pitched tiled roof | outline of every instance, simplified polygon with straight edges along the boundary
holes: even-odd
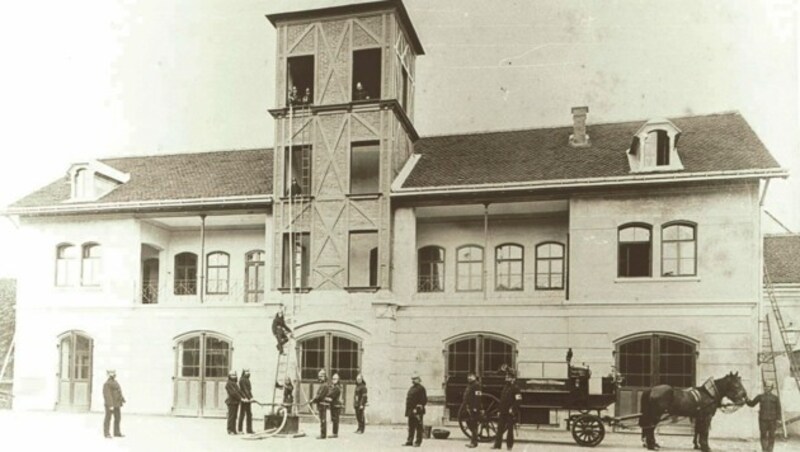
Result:
[[[109,204],[131,202],[200,199],[247,196],[268,195],[272,194],[272,149],[257,149],[238,151],[226,151],[105,159],[99,160],[103,163],[130,175],[130,181],[119,186],[98,200],[89,202],[93,204]],[[70,196],[70,181],[64,177],[40,189],[11,205],[11,209],[62,205]],[[70,203],[76,205],[86,203]]]
[[[766,236],[764,240],[764,259],[770,278],[773,283],[789,283],[800,284],[800,234],[792,234],[788,235],[778,235]]]
[[[583,148],[572,147],[567,143],[573,127],[563,127],[428,137],[422,138],[415,144],[415,153],[422,155],[403,184],[402,188],[410,188],[472,185],[628,176],[630,171],[626,153],[636,132],[646,121],[587,125],[587,133],[590,137],[591,146]],[[678,152],[684,168],[680,173],[735,170],[772,169],[780,167],[739,113],[726,113],[670,119],[682,132],[678,144]]]

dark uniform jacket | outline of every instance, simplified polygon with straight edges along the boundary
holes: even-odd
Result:
[[[367,405],[368,400],[367,393],[367,388],[366,383],[362,383],[358,384],[355,390],[354,401],[354,407],[359,408]]]
[[[480,385],[477,380],[475,381],[469,382],[463,393],[462,404],[467,410],[474,411],[480,409],[479,396],[480,398]]]
[[[423,415],[425,414],[425,406],[427,403],[427,396],[425,388],[420,384],[413,384],[409,390],[406,399],[405,416],[408,417],[416,414]],[[420,409],[415,412],[415,411],[418,407]]]
[[[283,404],[287,405],[291,405],[293,402],[293,394],[294,388],[292,382],[287,382],[283,385],[277,384],[278,387],[283,389]]]
[[[228,396],[225,402],[227,404],[237,404],[241,402],[243,395],[235,379],[229,378],[226,384],[225,388]]]
[[[124,404],[125,400],[122,394],[120,385],[115,379],[109,378],[104,384],[103,389],[104,403],[106,407],[117,408],[121,407]]]
[[[340,382],[335,384],[331,384],[327,397],[330,399],[331,406],[339,407],[342,406],[341,395],[342,391]]]
[[[315,403],[323,405],[330,405],[330,400],[329,396],[330,386],[328,382],[324,382],[319,384],[315,398],[311,400],[311,403]]]
[[[506,383],[501,392],[499,403],[499,409],[500,415],[508,414],[513,415],[519,413],[521,398],[521,392],[516,383]]]
[[[252,389],[249,377],[243,375],[239,380],[239,385],[240,391],[242,395],[242,398],[248,399],[252,399]]]
[[[757,396],[752,400],[747,402],[748,406],[752,407],[760,403],[759,415],[759,419],[771,421],[779,420],[781,417],[781,407],[779,398],[775,395],[770,393],[764,393]]]
[[[276,314],[272,324],[272,331],[274,335],[283,335],[287,332],[291,332],[291,329],[286,325],[284,317]]]

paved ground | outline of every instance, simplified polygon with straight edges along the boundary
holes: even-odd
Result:
[[[0,410],[0,450],[9,452],[24,451],[135,451],[156,452],[165,451],[217,452],[240,451],[371,451],[466,451],[464,438],[454,428],[450,428],[453,438],[446,440],[426,440],[420,449],[401,447],[405,437],[405,428],[398,426],[368,426],[366,435],[353,434],[354,425],[344,424],[337,439],[320,440],[314,439],[318,426],[305,424],[301,427],[309,436],[292,439],[266,439],[258,441],[247,440],[226,434],[224,420],[132,415],[123,415],[123,438],[105,439],[102,434],[103,415],[97,413],[79,414],[47,412],[15,412]],[[522,432],[514,451],[589,451],[574,444],[568,432],[561,430],[537,430],[524,428]],[[603,443],[593,450],[599,451],[642,451],[637,434],[608,433]],[[758,451],[757,445],[754,441],[713,440],[712,445],[716,451]],[[679,451],[691,451],[691,439],[687,437],[661,435],[662,452]],[[775,452],[800,451],[800,441],[781,442],[776,445]],[[490,444],[482,444],[476,451],[489,450]]]

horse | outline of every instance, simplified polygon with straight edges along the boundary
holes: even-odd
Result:
[[[658,446],[655,439],[655,429],[659,422],[670,416],[683,416],[695,418],[695,430],[698,437],[700,449],[704,452],[709,452],[708,436],[711,420],[724,398],[728,398],[736,405],[743,405],[747,399],[747,393],[741,382],[741,377],[736,373],[732,372],[719,379],[710,379],[698,387],[687,389],[674,388],[668,385],[657,385],[643,392],[641,396],[641,413],[639,421],[645,446],[650,450],[656,450]]]

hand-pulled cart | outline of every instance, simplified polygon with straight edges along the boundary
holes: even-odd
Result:
[[[574,366],[567,361],[567,378],[563,379],[518,377],[517,384],[523,394],[517,421],[518,425],[550,425],[550,410],[567,410],[566,428],[571,431],[573,439],[580,446],[593,447],[598,445],[603,441],[605,434],[605,424],[615,424],[617,419],[600,415],[615,401],[619,378],[614,375],[602,378],[602,389],[600,394],[590,394],[589,383],[591,372],[588,367]],[[504,375],[499,372],[483,377],[480,401],[482,408],[480,412],[478,439],[482,442],[494,440],[496,433],[500,414],[498,409],[500,393],[504,384]],[[466,385],[465,376],[448,379],[448,400],[455,400],[458,390]],[[469,438],[467,420],[469,416],[463,405],[458,412],[458,419],[461,430]],[[460,379],[464,379],[464,385],[460,384]]]

